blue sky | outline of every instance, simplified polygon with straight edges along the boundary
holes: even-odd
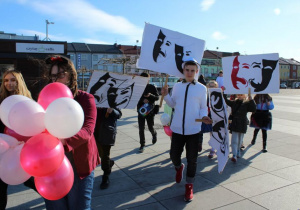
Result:
[[[218,47],[220,51],[234,52],[238,51],[243,54],[279,53],[281,57],[296,59],[300,61],[300,0],[294,0],[183,0],[110,0],[104,1],[98,0],[0,0],[0,31],[26,35],[39,35],[41,39],[45,38],[46,28],[45,19],[56,23],[49,26],[49,37],[54,41],[82,42],[89,43],[125,44],[134,45],[138,39],[140,46],[145,21],[160,26],[205,40],[207,49],[214,50]]]

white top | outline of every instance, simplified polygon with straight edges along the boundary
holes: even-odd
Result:
[[[218,87],[220,88],[224,86],[223,77],[218,76],[216,79],[217,84],[218,82]]]
[[[191,83],[185,83],[181,82],[175,84],[172,91],[172,96],[166,95],[164,98],[167,104],[171,107],[175,109],[172,122],[170,127],[173,132],[183,135],[190,135],[198,133],[201,131],[201,122],[195,122],[196,119],[202,119],[203,117],[208,115],[207,100],[207,90],[205,86],[197,82],[195,84]],[[186,94],[186,89],[187,91],[187,97]]]

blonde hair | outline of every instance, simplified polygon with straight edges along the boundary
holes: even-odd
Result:
[[[214,80],[210,80],[207,84],[207,88],[218,88],[218,83]]]
[[[16,95],[22,95],[32,99],[31,93],[30,92],[27,87],[23,77],[21,73],[20,72],[13,69],[11,69],[6,71],[5,71],[2,77],[2,83],[0,89],[0,104],[6,98],[11,95],[6,88],[4,82],[5,84],[5,77],[9,74],[11,74],[16,78],[17,86],[14,93]]]

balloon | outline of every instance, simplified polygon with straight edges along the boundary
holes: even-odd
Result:
[[[3,154],[1,159],[0,160],[0,178],[6,183],[10,185],[16,185],[20,184],[24,182],[30,178],[30,175],[23,170],[20,163],[20,153],[24,145],[25,144],[21,144],[13,148],[11,148]]]
[[[22,101],[31,100],[31,99],[22,95],[12,95],[3,100],[0,107],[0,116],[2,121],[7,127],[11,128],[11,127],[9,123],[8,116],[12,107],[16,104]]]
[[[168,136],[172,136],[172,129],[171,131],[170,126],[164,126],[164,130],[165,132]]]
[[[42,132],[45,130],[44,122],[44,118],[45,112],[41,105],[40,105],[36,102],[32,100],[27,100],[18,103],[13,106],[10,112],[8,117],[9,119],[9,124],[11,125],[11,129],[15,131],[17,133],[23,136],[33,136]]]
[[[5,141],[6,142],[7,142],[10,147],[14,147],[19,144],[18,140],[15,138],[11,136],[4,134],[0,133],[0,139]]]
[[[169,124],[171,119],[170,120],[170,116],[166,113],[162,114],[160,119],[163,126],[165,126]]]
[[[60,140],[46,133],[42,133],[37,135],[36,135],[29,139],[25,144],[22,150],[20,158],[21,164],[25,171],[31,175],[37,177],[46,176],[52,173],[58,169],[64,157],[64,150],[63,146],[60,141]]]
[[[19,141],[23,141],[25,142],[31,137],[23,136],[18,134],[14,131],[11,129],[7,127],[5,127],[4,132],[6,134],[15,138]]]
[[[0,140],[0,154],[2,154],[7,151],[10,147],[9,144],[5,141],[1,139]]]
[[[58,138],[68,138],[74,136],[81,128],[83,124],[84,120],[84,114],[82,109],[80,105],[75,100],[68,98],[59,98],[53,102],[49,105],[46,111],[45,118],[45,126],[49,133]]]
[[[63,84],[58,82],[53,82],[55,83],[51,83],[44,87],[40,93],[38,99],[38,103],[46,110],[49,105],[55,100],[62,97],[65,97],[73,99],[73,95],[71,91],[67,86]]]
[[[57,200],[62,198],[66,195],[68,194],[72,187],[74,180],[74,173],[71,165],[69,161],[65,156],[64,159],[61,165],[58,169],[58,170],[51,174],[47,176],[41,177],[35,177],[35,185],[40,195],[49,200]]]

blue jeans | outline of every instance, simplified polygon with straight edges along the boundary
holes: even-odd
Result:
[[[94,179],[94,171],[88,176],[83,179],[80,179],[76,171],[74,169],[74,183],[69,193],[63,198],[58,200],[52,201],[45,199],[46,209],[49,210],[77,210],[75,209],[82,210],[87,210],[91,209],[91,199],[93,187]]]

